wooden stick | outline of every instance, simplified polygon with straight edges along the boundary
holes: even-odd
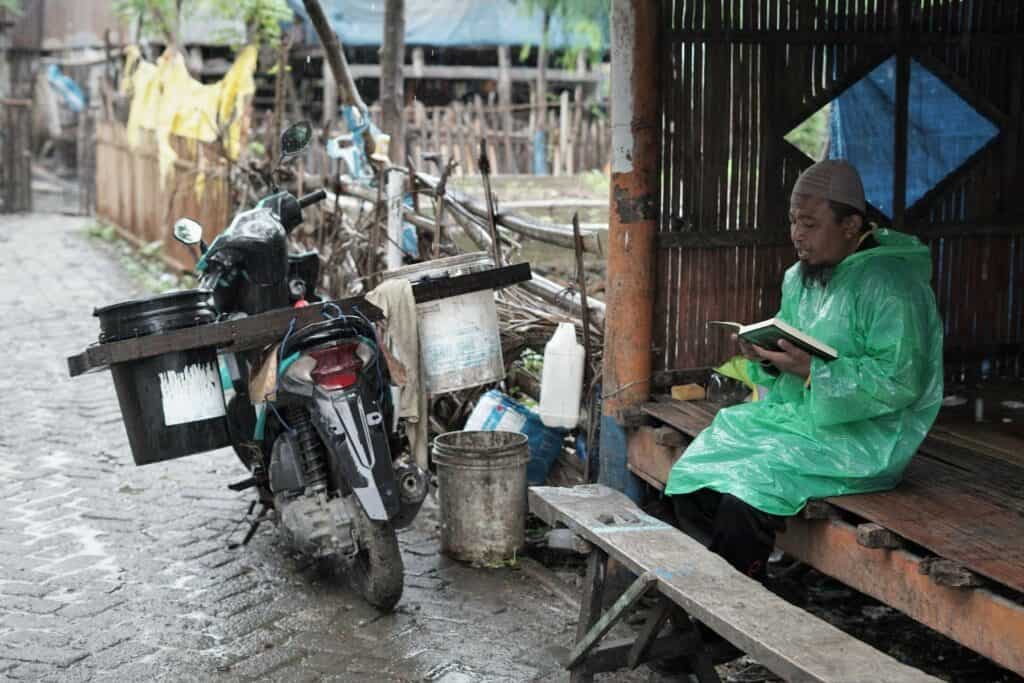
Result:
[[[454,171],[456,167],[456,162],[451,157],[442,173],[439,183],[435,189],[435,198],[436,202],[435,206],[436,216],[435,220],[437,227],[434,233],[432,249],[432,258],[437,259],[440,254],[441,232],[443,228],[443,220],[444,216],[446,187],[448,179]]]
[[[581,315],[583,330],[583,343],[585,355],[583,386],[588,386],[588,381],[591,374],[591,365],[592,356],[590,340],[590,315],[586,287],[586,280],[584,268],[583,246],[579,223],[579,214],[575,212],[572,221],[574,230],[577,277],[577,284],[579,289],[581,308]]]
[[[367,107],[360,95],[350,72],[347,62],[336,34],[326,17],[320,4],[319,0],[303,0],[303,4],[310,19],[324,48],[324,53],[339,87],[339,92],[342,103],[354,106],[362,111],[366,111]]]
[[[554,224],[531,221],[506,213],[495,213],[496,224],[526,237],[570,249],[575,248],[575,239],[571,229]],[[488,216],[488,208],[462,193],[447,189],[446,195],[449,202],[460,204],[468,211],[482,219],[486,220]],[[584,251],[588,253],[601,254],[600,242],[593,232],[582,231],[582,235]],[[418,173],[415,178],[428,187],[436,188],[438,183],[437,178],[423,173]]]
[[[491,249],[495,267],[502,267],[501,254],[495,218],[495,206],[490,184],[490,163],[487,156],[486,141],[482,136],[480,140],[480,153],[478,164],[482,177],[487,205],[487,215],[488,227],[491,240]]]

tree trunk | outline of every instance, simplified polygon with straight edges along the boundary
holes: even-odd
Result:
[[[383,33],[383,43],[381,53],[381,110],[383,131],[391,136],[389,155],[394,164],[401,165],[405,163],[404,119],[404,84],[403,67],[405,59],[405,0],[386,0]]]

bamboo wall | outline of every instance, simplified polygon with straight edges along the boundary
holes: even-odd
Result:
[[[214,150],[174,137],[171,141],[179,157],[167,178],[161,181],[156,140],[153,133],[144,130],[138,147],[129,147],[125,128],[116,122],[96,121],[96,216],[115,225],[123,236],[139,246],[159,242],[163,245],[161,255],[168,264],[181,270],[191,270],[195,260],[187,249],[173,239],[173,224],[179,218],[190,217],[204,226],[204,238],[209,242],[226,227],[232,213],[225,166]],[[199,172],[205,172],[205,188],[201,195],[196,191],[195,182]]]
[[[993,0],[878,0],[850,3],[821,0],[663,0],[660,101],[663,114],[661,211],[656,305],[655,370],[711,366],[735,351],[727,335],[705,325],[711,319],[754,321],[776,313],[782,272],[796,260],[788,241],[788,198],[796,176],[813,161],[783,139],[786,133],[890,56],[919,61],[1001,127],[999,136],[915,205],[895,208],[893,220],[882,222],[922,237],[932,248],[935,270],[933,282],[946,327],[947,360],[975,363],[985,356],[996,364],[996,372],[1020,375],[1024,334],[1024,172],[1024,120],[1021,93],[1024,71],[1024,5]],[[906,141],[906,118],[897,128],[897,148]],[[897,153],[896,186],[904,178]],[[898,112],[879,112],[879,116],[898,116]]]

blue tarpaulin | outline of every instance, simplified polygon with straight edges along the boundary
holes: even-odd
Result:
[[[539,45],[543,34],[543,22],[541,13],[527,14],[522,5],[505,0],[405,0],[406,45],[460,46]],[[321,0],[322,7],[344,46],[376,46],[382,43],[385,0]],[[548,47],[559,49],[585,44],[585,38],[572,35],[571,27],[566,27],[556,18],[552,18],[548,39]],[[290,5],[306,25],[307,42],[316,42],[316,37],[300,0],[289,0]]]
[[[908,111],[908,140],[906,206],[910,206],[987,144],[998,132],[998,128],[969,104],[939,78],[915,60],[911,60]],[[893,209],[895,102],[895,81],[896,61],[894,57],[884,62],[834,100],[830,112],[828,157],[847,159],[857,167],[862,177],[867,201],[890,217]]]

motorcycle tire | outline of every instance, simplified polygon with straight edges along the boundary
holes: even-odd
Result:
[[[404,587],[404,566],[395,529],[390,522],[369,520],[360,504],[351,505],[359,549],[350,568],[350,580],[352,584],[365,600],[378,609],[387,612],[392,611],[401,598]]]

